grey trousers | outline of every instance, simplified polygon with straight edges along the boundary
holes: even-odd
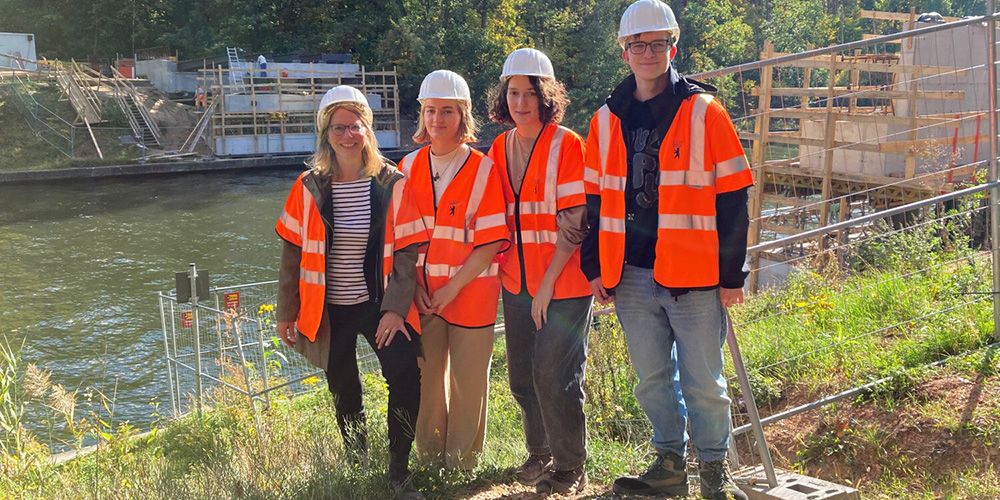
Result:
[[[535,455],[551,454],[555,470],[571,470],[582,466],[587,459],[583,385],[585,377],[588,335],[591,316],[592,297],[551,301],[547,313],[548,322],[537,332],[531,316],[532,297],[525,291],[515,296],[504,290],[503,301],[509,380],[512,392],[521,409],[528,453]]]

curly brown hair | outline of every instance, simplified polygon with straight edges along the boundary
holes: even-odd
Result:
[[[539,99],[539,117],[542,124],[560,123],[570,102],[564,85],[557,80],[550,78],[542,78],[535,76],[528,76],[529,80]],[[489,91],[489,116],[495,122],[505,125],[513,126],[515,124],[510,114],[506,96],[509,84],[511,78],[506,78]]]

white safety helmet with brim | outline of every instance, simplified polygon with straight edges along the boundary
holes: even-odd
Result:
[[[369,105],[367,99],[361,91],[349,85],[340,85],[330,89],[325,93],[320,102],[316,117],[317,128],[322,128],[322,116],[325,110],[331,105],[344,102],[354,102],[368,109]]]
[[[619,45],[624,48],[628,37],[648,32],[668,31],[672,33],[675,44],[679,40],[680,30],[675,16],[671,8],[665,3],[660,0],[637,0],[628,7],[621,18],[618,36]]]
[[[509,77],[520,75],[554,79],[555,77],[553,67],[551,62],[547,55],[537,49],[529,48],[522,48],[516,50],[509,54],[504,63],[502,72],[500,76],[501,81]]]
[[[444,99],[464,100],[471,103],[471,93],[468,85],[464,78],[454,72],[447,70],[437,70],[426,75],[421,84],[418,96],[418,101],[422,102],[427,99],[437,98]]]

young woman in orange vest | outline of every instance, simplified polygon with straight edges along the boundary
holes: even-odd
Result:
[[[406,248],[397,244],[396,235],[407,236],[395,223],[402,201],[404,183],[402,174],[380,155],[373,130],[373,116],[364,94],[349,86],[337,86],[324,95],[317,116],[317,146],[308,169],[294,183],[275,229],[283,241],[277,308],[277,332],[280,338],[307,357],[312,364],[325,370],[345,448],[353,461],[364,462],[367,451],[362,391],[356,359],[356,340],[359,332],[375,350],[388,386],[389,478],[398,498],[423,498],[411,485],[408,463],[419,406],[420,389],[418,321],[414,304],[416,245]]]
[[[549,57],[537,50],[524,48],[516,50],[507,57],[499,83],[492,93],[490,116],[495,122],[516,127],[496,137],[488,156],[494,160],[503,182],[508,222],[515,244],[500,260],[509,379],[512,392],[521,408],[528,458],[516,473],[517,480],[543,493],[570,493],[584,489],[587,479],[584,467],[587,458],[583,387],[592,296],[588,282],[580,269],[580,245],[586,233],[586,202],[583,179],[584,142],[576,133],[559,125],[568,101],[563,85],[556,80]]]
[[[421,108],[415,142],[430,144],[407,155],[399,164],[408,179],[399,226],[409,231],[414,227],[423,227],[424,244],[419,255],[416,300],[420,315],[423,347],[420,414],[416,426],[417,452],[427,461],[442,462],[450,468],[471,469],[476,466],[485,438],[489,368],[499,292],[498,265],[494,256],[509,245],[501,184],[491,160],[466,144],[475,141],[475,128],[468,85],[462,77],[450,71],[440,70],[426,75],[419,92]],[[408,245],[417,241],[418,236],[402,239]]]
[[[635,0],[622,15],[618,36],[623,61],[633,72],[615,88],[591,121],[587,142],[585,180],[590,231],[582,246],[582,265],[599,303],[614,302],[638,381],[634,394],[650,421],[656,457],[643,474],[617,478],[612,489],[618,495],[687,496],[688,490],[687,466],[688,430],[699,461],[700,494],[707,499],[747,499],[732,479],[726,459],[730,444],[730,401],[723,372],[726,307],[742,302],[748,224],[747,191],[754,182],[740,140],[724,106],[712,94],[714,88],[681,76],[671,65],[681,33],[672,9],[660,0]]]

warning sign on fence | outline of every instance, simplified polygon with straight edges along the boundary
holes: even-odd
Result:
[[[240,307],[240,292],[232,292],[224,294],[224,309],[227,310],[232,309],[236,309]]]
[[[181,328],[189,328],[193,327],[193,311],[182,311],[180,315],[181,321]]]

